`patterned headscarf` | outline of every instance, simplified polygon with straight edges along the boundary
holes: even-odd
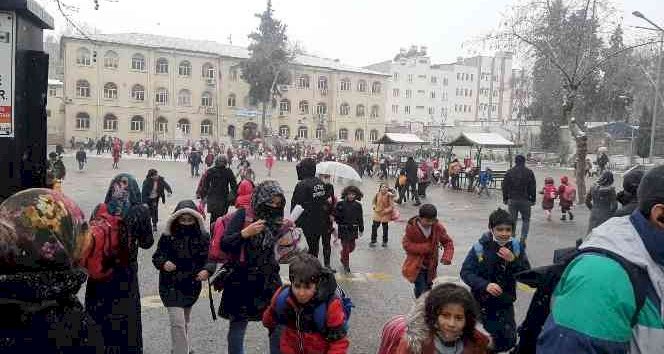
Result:
[[[614,182],[613,172],[609,171],[604,171],[596,183],[600,186],[605,187],[611,186]]]
[[[267,180],[256,186],[252,195],[252,199],[251,204],[253,211],[256,211],[260,205],[266,204],[271,202],[274,196],[279,196],[284,197],[284,192],[276,180]],[[262,234],[261,244],[263,248],[273,248],[279,237],[280,233],[280,229],[271,229],[270,227],[266,227]]]
[[[136,179],[131,174],[123,173],[114,177],[110,184],[105,198],[105,202],[108,206],[109,212],[112,214],[120,213],[123,217],[126,216],[132,206],[142,203],[142,196]],[[124,180],[128,182],[125,186],[122,182]]]
[[[68,269],[75,265],[82,250],[90,241],[88,233],[88,226],[83,213],[76,203],[64,195],[49,189],[29,189],[15,194],[3,202],[0,207],[0,272],[5,274],[23,271],[50,269]]]

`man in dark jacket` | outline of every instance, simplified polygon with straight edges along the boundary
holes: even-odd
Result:
[[[144,181],[143,181],[141,194],[143,203],[148,205],[150,209],[151,221],[152,221],[153,231],[157,231],[158,213],[158,207],[160,198],[164,204],[165,202],[165,191],[167,191],[169,195],[172,195],[172,190],[169,184],[165,181],[163,177],[159,175],[157,169],[150,169]]]
[[[212,168],[208,169],[200,183],[197,193],[197,197],[206,200],[207,204],[207,208],[211,215],[211,224],[219,217],[226,214],[230,205],[233,200],[237,190],[237,182],[234,174],[231,169],[227,167],[227,159],[223,156],[218,156],[215,160],[215,164]]]
[[[405,168],[406,170],[406,174],[408,182],[408,189],[410,189],[411,193],[415,198],[415,202],[414,206],[418,206],[421,204],[417,189],[418,178],[417,173],[418,168],[417,164],[412,156],[408,158]]]
[[[522,218],[521,241],[524,245],[528,236],[531,208],[536,203],[536,182],[534,174],[530,169],[525,166],[526,158],[522,155],[515,156],[515,166],[506,172],[502,185],[503,199],[503,203],[507,205],[510,213],[516,222],[520,213]]]
[[[200,165],[202,161],[201,153],[194,148],[193,148],[191,153],[190,153],[188,158],[188,162],[190,165],[191,175],[192,177],[196,177],[200,176],[199,171]]]
[[[633,211],[637,209],[638,205],[637,191],[644,174],[644,172],[640,170],[635,170],[626,174],[623,179],[623,190],[617,194],[617,200],[623,205],[614,213],[614,217],[631,215]]]
[[[85,150],[83,146],[81,146],[79,150],[76,154],[76,159],[78,163],[79,171],[83,170],[85,163],[87,163],[87,156]]]

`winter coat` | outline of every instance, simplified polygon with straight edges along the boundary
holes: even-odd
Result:
[[[425,293],[420,298],[416,300],[415,304],[405,319],[406,323],[405,333],[401,338],[394,354],[436,354],[434,338],[435,334],[429,328],[426,322],[426,312],[425,303],[429,293]],[[462,339],[464,348],[462,354],[485,354],[489,353],[488,348],[490,340],[488,335],[476,329],[471,337],[465,337]]]
[[[193,166],[197,166],[201,164],[202,160],[201,153],[197,151],[192,151],[194,152],[191,152],[188,158],[188,163]]]
[[[358,238],[359,234],[360,233],[364,232],[364,225],[362,204],[358,201],[352,201],[342,200],[336,204],[334,216],[338,226],[338,231],[339,237],[343,240],[352,240]]]
[[[252,193],[254,188],[251,182],[247,180],[242,180],[238,186],[237,196],[235,202],[235,206],[237,209],[244,208],[248,207],[251,203]]]
[[[409,282],[414,283],[420,271],[423,267],[427,267],[429,275],[428,279],[434,279],[436,275],[439,259],[439,248],[442,247],[444,251],[440,259],[443,264],[450,264],[452,260],[454,252],[454,247],[452,239],[447,233],[445,227],[439,222],[433,225],[431,234],[428,238],[424,235],[417,224],[419,217],[417,216],[410,219],[407,224],[404,236],[402,240],[402,245],[406,253],[406,258],[402,267],[402,274]]]
[[[551,210],[554,208],[555,200],[557,196],[558,192],[554,184],[548,184],[543,187],[541,194],[543,194],[542,204],[542,208],[545,210]]]
[[[326,188],[326,184],[316,177],[314,177],[315,171],[315,164],[313,171],[307,166],[302,166],[298,171],[298,176],[303,179],[298,182],[294,190],[291,200],[291,211],[297,205],[301,205],[304,210],[302,214],[296,222],[297,226],[301,228],[306,235],[321,235],[329,231],[330,225],[329,220],[333,210],[327,201],[332,196],[329,188]]]
[[[637,196],[629,192],[623,190],[617,194],[617,200],[623,205],[617,209],[613,216],[616,217],[631,215],[638,207],[638,203]]]
[[[281,315],[285,323],[280,322],[276,309],[276,302],[278,294],[288,286],[285,286],[276,291],[268,307],[263,314],[263,325],[271,331],[279,325],[283,325],[279,344],[281,354],[344,354],[348,352],[350,342],[344,328],[345,314],[341,300],[333,297],[336,289],[336,282],[332,274],[325,274],[318,286],[317,292],[313,299],[304,305],[300,305],[295,298],[292,291],[286,301],[286,310]],[[325,333],[321,333],[314,320],[314,310],[323,303],[327,303],[326,326]]]
[[[183,208],[173,213],[167,221],[165,231],[161,236],[152,259],[153,264],[159,271],[159,291],[160,297],[165,307],[192,307],[197,300],[202,288],[201,282],[195,279],[199,271],[206,270],[212,275],[216,267],[215,263],[207,263],[209,243],[209,233],[206,229],[206,223],[200,214],[195,209]],[[182,214],[189,214],[196,218],[198,229],[195,234],[184,235],[179,232],[174,224]],[[163,267],[167,260],[176,265],[176,270],[172,272],[166,272]]]
[[[523,164],[518,164],[506,172],[502,185],[503,200],[506,205],[510,200],[521,201],[528,201],[532,203],[536,203],[536,180],[533,172]]]
[[[87,156],[85,151],[81,150],[78,150],[76,154],[76,160],[80,162],[87,162]]]
[[[486,171],[481,171],[479,175],[479,185],[482,186],[486,186],[493,180],[493,176],[490,172]]]
[[[574,205],[574,200],[569,200],[565,199],[565,192],[567,188],[573,188],[573,187],[567,184],[561,184],[558,188],[559,201],[559,205],[563,208],[570,208]]]
[[[478,257],[474,247],[471,248],[463,263],[460,274],[463,281],[471,287],[471,291],[475,298],[482,308],[490,307],[499,308],[511,307],[516,299],[516,280],[514,275],[519,272],[530,269],[530,265],[524,248],[522,247],[519,254],[514,261],[508,262],[498,256],[497,252],[501,247],[493,239],[491,232],[485,232],[478,241],[482,245],[483,251],[482,258]],[[502,288],[503,292],[500,296],[494,297],[487,292],[486,288],[489,283],[496,283]],[[511,242],[503,246],[514,252]]]
[[[417,173],[418,167],[416,162],[411,158],[409,158],[406,163],[405,167],[406,171],[406,175],[409,183],[417,183],[418,179]]]
[[[198,197],[207,199],[207,209],[212,213],[220,213],[229,202],[229,194],[236,192],[237,186],[237,182],[234,173],[228,168],[224,166],[215,166],[207,170],[200,183],[197,193]]]
[[[165,180],[161,175],[157,181],[157,199],[161,199],[163,204],[165,201],[165,191],[168,191],[169,195],[173,193],[171,187]],[[150,195],[152,191],[154,182],[151,178],[147,178],[143,181],[142,188],[142,200],[144,204],[149,204],[150,200]]]
[[[384,223],[387,223],[391,221],[394,206],[393,195],[389,192],[384,195],[383,196],[379,191],[375,197],[375,201],[373,205],[373,221]]]
[[[258,236],[248,239],[241,238],[241,232],[245,224],[246,213],[244,209],[239,209],[227,227],[221,245],[222,250],[228,254],[238,259],[243,249],[245,253],[245,261],[241,263],[233,263],[231,274],[225,279],[219,313],[223,318],[230,319],[260,321],[264,311],[268,306],[272,297],[277,289],[282,285],[279,273],[280,267],[275,257],[274,248],[264,249],[258,240]]]
[[[617,199],[615,189],[613,186],[601,186],[595,183],[587,194],[585,199],[586,205],[591,211],[588,230],[589,231],[603,223],[607,220],[612,217],[617,209]]]

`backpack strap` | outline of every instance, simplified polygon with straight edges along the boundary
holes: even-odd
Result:
[[[512,252],[515,256],[517,259],[520,255],[521,251],[522,248],[521,243],[518,239],[514,238],[513,237],[511,242],[512,246]]]
[[[327,325],[327,317],[328,303],[338,297],[335,295],[329,301],[323,302],[317,306],[314,310],[313,318],[317,328],[321,333],[326,333]]]
[[[482,244],[478,241],[479,242],[474,243],[472,247],[475,253],[479,263],[483,262],[484,260],[484,249]]]
[[[287,301],[291,291],[289,286],[284,286],[280,291],[276,298],[275,307],[275,312],[277,321],[279,324],[286,325],[287,321],[286,310],[288,305]]]

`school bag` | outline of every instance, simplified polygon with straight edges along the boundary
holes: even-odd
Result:
[[[398,181],[399,185],[402,186],[406,186],[408,182],[407,177],[406,175],[400,175]]]
[[[328,302],[324,302],[318,305],[314,310],[314,322],[319,333],[326,333],[327,327],[327,312],[329,303],[335,299],[340,299],[344,313],[345,319],[343,325],[343,330],[347,333],[349,326],[349,322],[354,305],[351,299],[343,289],[338,284],[335,293]],[[288,306],[287,301],[291,292],[291,286],[284,286],[280,291],[276,298],[275,307],[275,311],[276,317],[279,323],[284,325],[287,323],[286,312]]]
[[[106,204],[100,204],[96,209],[89,223],[90,244],[83,250],[81,258],[80,265],[86,269],[90,278],[96,281],[105,282],[111,280],[113,273],[113,268],[121,263],[123,259],[121,250],[119,217],[110,214]]]
[[[212,230],[212,236],[209,247],[208,256],[209,261],[219,263],[225,263],[232,260],[238,260],[242,261],[244,257],[244,249],[242,249],[240,257],[236,259],[224,252],[221,248],[221,244],[224,236],[225,230],[228,225],[236,215],[236,212],[232,212],[218,218],[214,223]],[[245,227],[248,223],[245,219]]]
[[[577,257],[586,253],[602,255],[619,263],[627,273],[630,280],[635,298],[636,308],[631,318],[631,328],[637,324],[639,314],[645,303],[646,297],[645,290],[648,286],[648,276],[647,271],[638,267],[621,256],[608,250],[597,248],[585,248],[580,250],[575,248],[567,248],[554,251],[554,262],[550,265],[536,268],[516,274],[517,280],[536,289],[524,320],[518,329],[519,341],[512,354],[528,354],[536,352],[536,343],[545,322],[551,311],[551,300],[554,292],[567,266]]]
[[[569,185],[566,185],[564,188],[563,195],[562,195],[564,200],[573,202],[576,198],[576,190],[573,186]]]
[[[556,190],[555,186],[551,185],[546,185],[544,188],[544,198],[548,200],[555,200],[556,196]]]
[[[389,320],[383,327],[380,345],[377,354],[393,354],[397,351],[399,344],[407,329],[407,323],[406,316],[402,315],[397,315]]]

